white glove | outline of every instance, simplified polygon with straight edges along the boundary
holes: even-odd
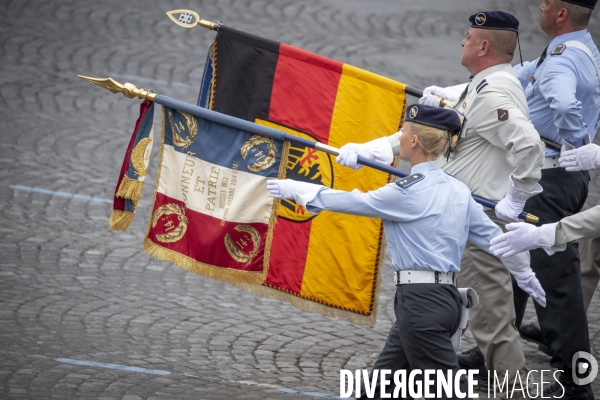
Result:
[[[292,199],[306,208],[306,204],[315,198],[319,191],[325,187],[323,186],[310,183],[297,181],[289,179],[285,180],[277,179],[267,181],[267,189],[272,196],[276,198],[283,198]]]
[[[576,149],[562,152],[558,161],[561,167],[565,168],[568,172],[577,171],[584,171],[598,169],[600,168],[600,146],[591,143]]]
[[[496,257],[509,257],[518,253],[538,248],[542,248],[550,255],[557,251],[561,251],[567,248],[565,244],[555,246],[556,223],[546,224],[539,227],[523,222],[506,224],[508,232],[500,235],[494,238],[490,241],[491,246],[490,250]]]
[[[508,194],[502,199],[502,200],[498,202],[495,208],[495,213],[497,217],[505,221],[513,222],[519,220],[518,216],[519,216],[522,211],[526,201],[522,200],[515,199]]]
[[[454,92],[446,88],[442,88],[437,86],[430,86],[425,88],[423,92],[423,96],[419,100],[419,104],[423,104],[429,106],[440,107],[440,97],[448,100],[451,102],[455,102],[459,99]]]
[[[522,252],[506,258],[501,258],[503,263],[515,279],[519,287],[528,294],[539,304],[544,308],[546,305],[545,293],[530,266],[530,256],[528,252]]]
[[[358,155],[372,161],[380,161],[388,164],[393,161],[393,151],[389,140],[387,137],[383,137],[361,144],[349,143],[341,147],[336,160],[338,164],[346,166],[356,170],[360,169],[362,165],[357,163]]]
[[[510,180],[507,192],[504,198],[498,202],[495,208],[495,213],[497,217],[505,221],[512,222],[519,221],[518,215],[522,212],[527,199],[542,192],[542,188],[538,183],[532,192],[528,192],[515,187],[511,177]]]
[[[519,287],[533,298],[537,303],[543,307],[546,307],[546,303],[545,292],[542,287],[540,283],[536,277],[534,272],[530,268],[529,270],[519,274],[512,274]]]
[[[363,164],[358,164],[357,160],[359,155],[364,158],[372,160],[372,155],[366,150],[358,144],[353,143],[349,143],[341,147],[338,155],[336,158],[337,163],[341,165],[349,167],[355,170],[362,168]]]

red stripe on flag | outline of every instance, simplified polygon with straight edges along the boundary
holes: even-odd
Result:
[[[338,84],[341,76],[343,63],[326,58],[286,44],[281,44],[279,50],[279,58],[276,67],[271,95],[269,118],[270,120],[311,134],[324,143],[328,143],[330,124],[337,93]]]
[[[275,286],[279,289],[284,289],[299,295],[301,290],[308,249],[309,237],[312,223],[310,221],[302,223],[296,223],[279,217],[275,226],[271,250],[268,275],[265,284]]]
[[[199,262],[210,265],[246,271],[263,271],[264,250],[268,225],[260,223],[246,223],[242,224],[231,222],[224,222],[223,226],[221,220],[189,209],[185,209],[185,218],[187,218],[187,228],[182,238],[172,243],[165,242],[158,239],[156,235],[175,232],[181,223],[177,213],[162,213],[155,226],[150,228],[148,236],[152,242],[159,246],[191,258]],[[250,253],[254,247],[249,233],[239,232],[233,229],[241,225],[252,226],[260,235],[260,240],[258,252],[248,265],[237,261],[229,254],[225,242],[225,235],[229,234],[233,244],[244,253]],[[153,217],[160,206],[172,204],[185,208],[185,203],[157,192],[153,212]]]

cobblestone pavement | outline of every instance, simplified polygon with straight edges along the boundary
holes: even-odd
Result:
[[[147,1],[3,0],[0,4],[0,298],[0,398],[68,398],[137,399],[147,398],[208,399],[299,399],[339,396],[339,369],[369,368],[380,350],[393,319],[391,285],[383,284],[376,327],[371,329],[296,310],[288,304],[245,293],[227,284],[188,273],[173,265],[147,257],[141,245],[149,212],[157,152],[135,221],[126,233],[109,231],[110,200],[118,172],[139,104],[77,79],[76,74],[125,80],[187,102],[195,102],[207,46],[215,33],[200,29],[186,30],[175,26],[164,16],[167,10],[190,7],[201,12],[203,18],[223,21],[230,26],[307,49],[419,87],[456,84],[466,80],[468,73],[460,65],[460,41],[467,27],[466,16],[482,9],[504,9],[517,15],[522,24],[521,42],[525,59],[534,59],[547,44],[538,26],[537,0],[436,0],[426,1],[390,0],[291,0]],[[598,357],[600,323],[597,296],[589,314],[593,353]],[[528,343],[523,343],[530,368],[548,369],[548,359]],[[101,367],[91,361],[152,370],[140,372]],[[28,187],[79,194],[79,198],[35,192]],[[598,201],[600,177],[595,173],[590,201]],[[599,15],[596,11],[592,25],[594,35],[599,38]],[[468,335],[463,347],[471,347],[474,341]],[[85,365],[71,364],[69,360],[82,360]]]

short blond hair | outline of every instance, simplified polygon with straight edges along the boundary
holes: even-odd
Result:
[[[406,124],[410,126],[410,134],[418,137],[419,141],[424,153],[428,159],[433,160],[438,158],[442,154],[448,150],[450,139],[450,133],[444,130],[412,122],[406,122]]]

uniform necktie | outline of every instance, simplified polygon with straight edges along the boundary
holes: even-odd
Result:
[[[547,53],[548,45],[544,50],[540,57],[539,56],[539,60],[536,66],[536,69],[541,65],[547,56]]]
[[[469,86],[468,84],[460,95],[459,98],[456,103],[457,105],[461,103],[461,101],[463,101],[466,96],[467,92],[468,94],[468,90],[470,83]]]

